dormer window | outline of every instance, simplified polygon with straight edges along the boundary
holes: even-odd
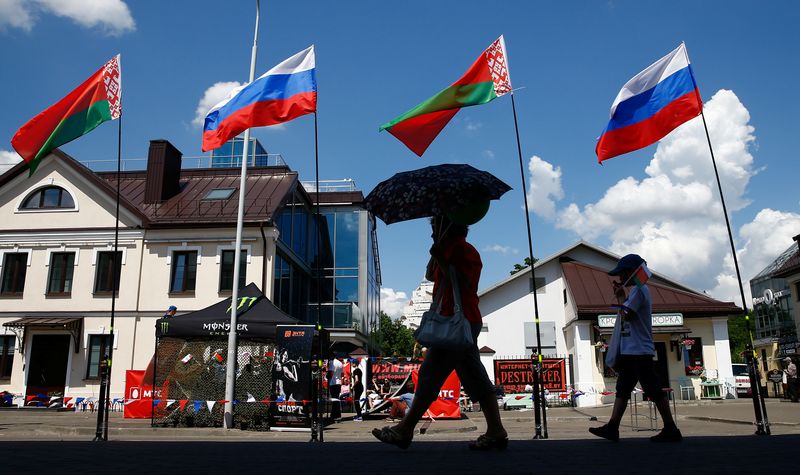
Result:
[[[75,208],[74,200],[67,190],[57,186],[46,186],[35,191],[28,196],[24,201],[20,209],[26,210],[45,209],[71,209]]]

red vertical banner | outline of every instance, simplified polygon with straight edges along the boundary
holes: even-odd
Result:
[[[123,412],[124,418],[150,418],[153,410],[153,399],[162,401],[156,411],[162,410],[166,403],[166,394],[162,394],[162,388],[158,388],[154,391],[152,385],[146,384],[144,380],[145,374],[145,370],[127,370],[126,373],[124,404],[124,408]]]
[[[459,378],[454,370],[448,377],[440,389],[438,398],[430,406],[424,417],[436,419],[461,419],[461,414],[459,402],[461,384]],[[413,370],[412,374],[412,378],[415,388],[418,380],[418,370]]]

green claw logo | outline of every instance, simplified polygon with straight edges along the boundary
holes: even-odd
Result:
[[[246,303],[248,309],[256,302],[257,298],[258,297],[241,297],[237,299],[239,302],[237,306],[237,311],[242,309],[245,305]],[[226,314],[227,313],[231,311],[231,307],[227,307],[229,308],[226,310]]]
[[[167,321],[162,321],[164,322],[160,322],[161,328],[161,333],[163,334],[167,334],[168,332],[169,326],[169,322]]]

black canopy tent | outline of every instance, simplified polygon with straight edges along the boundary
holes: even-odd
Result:
[[[222,424],[222,404],[213,404],[207,407],[207,403],[224,399],[225,373],[227,365],[227,337],[230,327],[230,315],[232,299],[229,297],[213,305],[184,315],[157,319],[156,327],[156,345],[155,356],[144,377],[165,400],[192,400],[191,408],[181,409],[178,405],[161,402],[150,414],[153,425],[218,426]],[[302,323],[273,304],[253,282],[240,291],[237,304],[237,326],[238,340],[236,362],[237,372],[234,398],[239,402],[236,412],[236,425],[253,428],[266,427],[268,405],[258,402],[273,398],[273,362],[277,326]]]
[[[241,339],[263,339],[274,341],[277,325],[289,325],[302,323],[273,304],[261,291],[256,284],[251,283],[240,291],[237,308],[237,331]],[[156,321],[156,334],[158,338],[169,337],[187,338],[209,336],[224,336],[228,334],[230,323],[231,297],[203,309],[183,315],[174,317],[165,317]]]

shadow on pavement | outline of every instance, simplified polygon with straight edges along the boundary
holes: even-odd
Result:
[[[513,440],[506,451],[482,453],[468,451],[465,442],[416,442],[406,451],[375,442],[318,443],[292,442],[0,442],[0,451],[6,454],[3,458],[3,473],[57,472],[62,473],[167,473],[171,471],[182,473],[275,473],[282,474],[343,472],[380,474],[411,473],[486,473],[496,475],[527,473],[553,474],[558,473],[670,473],[681,474],[740,473],[768,469],[770,473],[797,473],[797,458],[800,435],[779,436],[687,437],[679,444],[655,444],[646,439],[629,439],[616,443],[600,440]]]

